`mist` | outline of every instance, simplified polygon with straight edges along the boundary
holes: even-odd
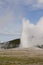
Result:
[[[22,22],[23,22],[22,29],[21,41],[21,45],[19,45],[23,48],[33,47],[39,45],[43,45],[43,17],[41,17],[37,23],[36,25],[31,23],[30,22],[30,21],[24,18]]]

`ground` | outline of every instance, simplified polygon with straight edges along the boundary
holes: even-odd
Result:
[[[0,49],[0,65],[43,65],[43,49],[34,48],[30,48],[26,49],[14,48],[16,49]]]

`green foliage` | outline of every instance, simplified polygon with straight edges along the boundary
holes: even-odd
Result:
[[[1,44],[3,44],[2,48],[6,49],[13,48],[19,47],[20,41],[20,39],[16,39],[14,40],[13,40],[6,42]]]
[[[16,40],[9,41],[9,43],[8,47],[10,48],[14,47],[12,48],[19,47],[20,41],[20,39],[16,39]]]

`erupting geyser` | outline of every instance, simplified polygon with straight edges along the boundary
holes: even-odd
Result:
[[[27,36],[28,32],[27,33],[28,25],[28,21],[25,21],[25,23],[23,19],[23,28],[21,39],[21,47],[24,47],[22,48],[27,47],[28,47],[28,34]]]
[[[39,21],[36,25],[30,23],[29,20],[23,19],[23,26],[21,38],[21,45],[19,45],[23,48],[26,48],[35,46],[39,45],[43,45],[43,17],[41,17]]]

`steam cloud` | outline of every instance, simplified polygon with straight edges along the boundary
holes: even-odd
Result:
[[[24,48],[32,47],[38,45],[42,45],[43,43],[43,18],[42,16],[36,25],[35,24],[31,24],[29,20],[23,19],[23,28],[21,38],[21,47]]]

